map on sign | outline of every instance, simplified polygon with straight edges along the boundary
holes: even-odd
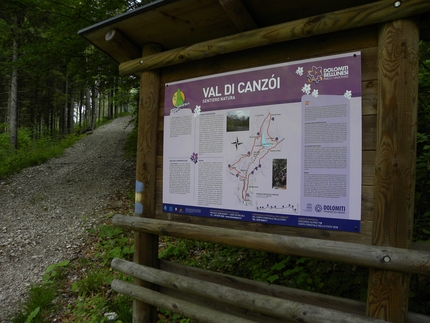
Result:
[[[246,206],[251,206],[256,210],[272,209],[271,210],[290,208],[294,210],[294,206],[285,202],[275,203],[258,203],[258,189],[269,181],[273,189],[287,190],[287,159],[283,158],[273,159],[273,152],[279,152],[279,157],[283,155],[285,133],[281,131],[280,115],[276,116],[268,111],[267,113],[254,115],[253,121],[250,125],[248,133],[240,135],[243,141],[239,141],[239,136],[236,134],[236,140],[231,143],[235,147],[228,163],[227,168],[229,182],[235,185],[234,196],[238,202]],[[228,113],[227,119],[230,117]]]
[[[163,176],[163,210],[167,212],[215,218],[281,225],[360,232],[361,174],[361,74],[360,52],[314,59],[221,74],[166,84],[165,95]]]

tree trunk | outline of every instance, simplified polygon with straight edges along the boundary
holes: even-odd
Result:
[[[92,114],[91,97],[90,89],[86,89],[85,94],[85,125],[86,127],[91,126],[91,118]]]
[[[68,134],[69,134],[73,133],[74,125],[74,96],[75,92],[72,86],[72,88],[70,91],[70,101],[68,105],[68,110],[67,115],[68,113],[67,122],[67,130]]]
[[[68,107],[69,95],[69,87],[68,78],[66,77],[64,85],[65,95],[65,99],[64,106],[60,111],[60,128],[61,138],[64,138],[67,134],[68,127],[67,126]]]
[[[83,127],[82,126],[82,119],[83,115],[82,111],[83,107],[83,90],[81,90],[80,93],[79,110],[79,128]]]
[[[9,110],[10,144],[12,149],[18,149],[18,70],[16,66],[13,66],[12,70],[10,91]],[[19,45],[16,33],[15,31],[13,39],[13,46],[12,50],[13,54],[12,61],[14,65],[18,60],[18,53]],[[15,21],[15,27],[18,28],[19,22],[19,18],[16,14]]]
[[[109,90],[108,99],[108,120],[111,120],[113,117],[113,104],[114,106],[113,99],[113,93],[114,93],[113,89],[111,89]]]
[[[91,124],[91,128],[94,129],[96,128],[96,124],[98,107],[98,91],[95,85],[92,88],[92,103]]]

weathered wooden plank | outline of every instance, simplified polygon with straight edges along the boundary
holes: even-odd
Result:
[[[159,293],[149,289],[138,286],[115,279],[112,283],[112,288],[116,291],[124,294],[141,301],[166,310],[183,315],[191,319],[194,319],[204,323],[217,323],[221,322],[230,323],[253,323],[253,321],[231,315],[200,306],[174,298],[170,296]]]
[[[121,63],[119,69],[121,74],[126,75],[134,74],[146,70],[155,69],[186,62],[262,46],[328,33],[355,28],[416,15],[430,10],[430,3],[426,0],[404,0],[400,10],[394,7],[391,0],[385,0],[359,6],[316,16],[245,32],[200,43],[167,51],[154,55]]]
[[[366,309],[366,303],[349,299],[292,288],[256,281],[234,276],[187,266],[164,260],[160,260],[160,269],[165,271],[192,278],[204,281],[212,282],[238,289],[262,294],[303,303],[341,311],[353,314],[361,315],[365,315]],[[427,316],[411,312],[408,312],[408,323],[430,323],[430,316]]]
[[[372,221],[373,219],[374,196],[374,186],[362,186],[361,208],[362,220]]]
[[[252,292],[242,290],[210,282],[205,282],[195,279],[149,267],[135,264],[135,263],[116,258],[112,260],[111,266],[114,269],[152,283],[191,294],[214,301],[218,301],[226,303],[249,310],[280,318],[310,323],[359,323],[384,322],[380,320],[371,319],[353,314],[342,312],[313,305],[305,304]]]
[[[138,129],[138,144],[136,162],[136,178],[135,215],[143,217],[153,217],[155,213],[156,158],[157,154],[156,148],[157,138],[156,122],[158,113],[160,77],[158,71],[146,71],[141,74],[140,83],[140,91]],[[135,232],[134,253],[134,262],[141,264],[156,267],[158,267],[158,236],[156,235]],[[133,323],[155,322],[156,314],[156,308],[143,303],[139,301],[133,301]],[[161,50],[160,46],[153,44],[146,44],[143,48],[142,52],[144,56],[157,52]],[[149,288],[155,288],[146,282],[137,280],[135,284]]]
[[[258,28],[258,27],[254,20],[245,6],[241,0],[219,0],[220,4],[227,13],[230,18],[234,23],[238,29],[241,32]]]
[[[185,293],[178,290],[169,288],[162,286],[158,286],[158,291],[163,294],[167,295],[205,307],[209,308],[236,316],[251,320],[256,323],[297,323],[297,321],[288,319],[281,319],[268,316],[258,312],[252,311],[235,306],[232,304],[228,304],[213,300],[206,299],[189,293]]]
[[[376,130],[377,120],[376,115],[368,115],[362,117],[362,147],[363,151],[374,151],[376,147]]]
[[[417,23],[412,20],[397,20],[383,25],[380,30],[379,43],[378,68],[379,73],[378,80],[379,87],[378,94],[378,128],[376,154],[375,195],[374,220],[372,242],[375,245],[403,248],[410,248],[412,239],[415,177],[417,110],[419,31]],[[387,271],[371,269],[369,279],[367,312],[370,317],[378,318],[393,322],[406,322],[406,315],[408,307],[409,285],[409,275]]]
[[[188,223],[198,225],[215,227],[221,230],[227,228],[247,232],[251,234],[254,232],[260,232],[269,234],[296,237],[347,242],[369,245],[371,240],[371,235],[373,222],[368,220],[361,220],[361,232],[359,233],[315,229],[301,228],[290,226],[279,226],[267,224],[263,224],[219,219],[212,219],[204,217],[192,216],[179,214],[167,213],[162,212],[162,204],[157,205],[157,212],[156,219],[166,221],[173,221],[181,223]],[[247,248],[246,244],[241,245],[237,245],[238,247]]]
[[[214,57],[210,57],[202,60],[188,62],[183,64],[166,67],[162,69],[161,82],[164,83],[190,78],[260,66],[265,65],[275,64],[340,53],[351,51],[361,51],[362,61],[362,81],[376,80],[377,76],[377,29],[373,26],[366,27],[343,31],[331,34],[319,35],[310,38],[295,40],[228,54]]]
[[[374,150],[370,150],[368,151],[363,151],[362,154],[362,185],[365,186],[374,186],[375,159],[376,155]]]
[[[367,80],[362,82],[362,114],[365,115],[375,115],[377,112],[377,80]]]
[[[258,232],[248,233],[250,232],[225,228],[213,227],[160,220],[154,219],[115,215],[111,222],[116,226],[140,232],[154,234],[173,236],[182,238],[212,242],[281,254],[295,255],[330,261],[395,271],[430,275],[430,253],[426,252],[390,247],[384,247],[308,238],[285,236]]]
[[[376,150],[376,177],[375,184],[378,195],[376,202],[377,220],[373,240],[373,244],[395,246],[405,248],[410,247],[414,196],[417,112],[418,76],[418,37],[419,31],[406,21],[389,24],[381,32],[381,38],[379,68],[378,121],[377,145]]]
[[[117,54],[116,58],[120,61],[124,61],[129,60],[140,57],[142,55],[141,51],[137,46],[132,43],[119,31],[115,29],[112,29],[106,34],[105,39],[114,49]]]

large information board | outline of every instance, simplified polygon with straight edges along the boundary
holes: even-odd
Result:
[[[361,122],[361,52],[343,54],[266,66],[168,83],[165,88],[163,174],[163,210],[167,212],[251,222],[355,232],[360,232],[361,202],[362,127]]]

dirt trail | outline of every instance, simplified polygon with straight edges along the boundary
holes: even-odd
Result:
[[[18,310],[19,302],[24,299],[30,285],[39,281],[48,266],[63,260],[74,259],[85,242],[86,230],[97,224],[101,217],[100,212],[107,204],[109,195],[129,184],[131,180],[126,175],[133,166],[131,161],[125,159],[123,148],[127,136],[132,129],[129,117],[123,117],[97,129],[68,149],[62,157],[53,159],[43,165],[25,169],[20,173],[0,182],[0,322],[6,322],[10,314]]]

